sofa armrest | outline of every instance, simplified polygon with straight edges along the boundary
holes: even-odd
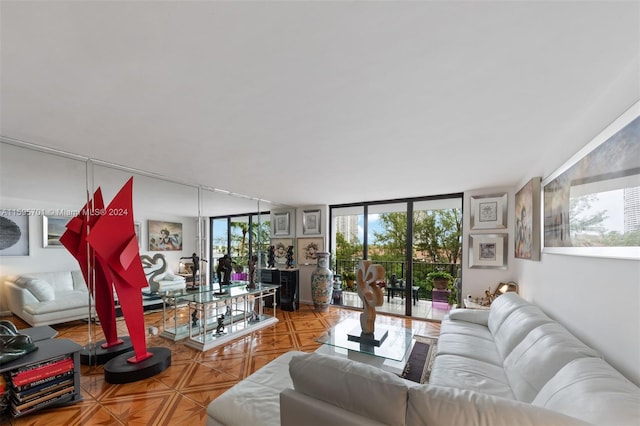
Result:
[[[8,308],[15,314],[21,314],[25,305],[30,304],[35,304],[39,303],[38,299],[29,290],[18,285],[12,281],[5,281],[4,284],[5,288],[5,292]]]
[[[505,425],[552,425],[556,426],[567,425],[585,425],[589,424],[578,419],[553,411],[522,402],[462,389],[429,385],[418,387],[409,388],[409,397],[407,413],[407,424],[412,425],[422,424],[431,426],[446,425],[490,425],[494,426]]]
[[[457,320],[469,322],[485,326],[488,326],[489,310],[469,309],[452,309],[449,314],[449,319],[453,320]]]

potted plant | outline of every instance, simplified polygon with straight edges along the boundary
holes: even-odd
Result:
[[[355,287],[355,282],[356,276],[354,272],[350,271],[344,271],[341,275],[346,284],[347,288],[351,290]]]
[[[450,288],[450,287],[454,280],[453,276],[449,273],[445,271],[434,271],[427,274],[427,279],[428,283],[430,283],[432,288],[435,288],[439,290],[444,290]]]

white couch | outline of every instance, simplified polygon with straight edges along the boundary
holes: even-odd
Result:
[[[32,273],[6,278],[4,282],[4,297],[10,310],[32,326],[48,325],[81,319],[87,319],[89,315],[89,293],[81,272],[77,271],[46,272]]]
[[[407,381],[375,367],[350,360],[315,353],[289,352],[268,364],[211,402],[207,409],[207,425],[322,425],[329,424],[352,425],[565,425],[584,424],[607,425],[640,425],[640,389],[621,375],[592,350],[537,308],[512,292],[498,298],[488,311],[472,310],[455,310],[443,321],[436,355],[428,386]]]

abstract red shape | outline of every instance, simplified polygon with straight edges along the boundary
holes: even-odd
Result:
[[[91,294],[95,294],[95,307],[106,341],[101,347],[106,348],[111,347],[124,343],[117,335],[115,308],[112,283],[112,279],[103,269],[100,263],[94,261],[93,251],[87,244],[87,229],[93,227],[100,217],[100,213],[104,211],[104,204],[101,190],[99,187],[94,194],[93,199],[88,201],[78,214],[67,223],[67,229],[60,238],[61,242],[77,260],[86,283]],[[95,269],[94,280],[90,279],[89,272]]]
[[[147,282],[139,255],[133,220],[132,198],[133,194],[133,176],[125,184],[104,211],[104,213],[90,230],[87,240],[90,246],[94,249],[98,260],[106,274],[110,274],[114,284],[129,333],[134,350],[135,356],[128,359],[129,362],[138,363],[152,356],[152,352],[147,353],[141,289],[147,286]]]

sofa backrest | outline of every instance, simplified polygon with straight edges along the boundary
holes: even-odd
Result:
[[[488,320],[488,326],[493,336],[497,349],[504,360],[518,344],[528,335],[530,331],[541,325],[554,322],[542,310],[519,296],[515,293],[508,293],[499,297],[492,303]]]
[[[405,425],[408,394],[408,388],[404,380],[397,376],[373,366],[343,358],[315,353],[293,356],[289,365],[289,370],[295,391],[339,407],[369,419],[388,425]]]
[[[602,359],[596,358],[581,358],[569,362],[561,369],[545,384],[532,402],[533,406],[539,406],[571,416],[596,425],[636,426],[640,424],[640,388],[632,383]]]
[[[65,291],[69,291],[74,290],[73,278],[71,272],[72,271],[59,271],[55,272],[41,272],[24,274],[19,278],[30,279],[37,279],[42,280],[46,282],[52,287],[55,292]]]
[[[531,402],[546,383],[559,371],[570,362],[579,358],[592,357],[599,357],[598,353],[581,342],[560,324],[554,322],[541,325],[529,332],[526,336],[510,353],[504,360],[504,370],[516,399],[526,402]]]

